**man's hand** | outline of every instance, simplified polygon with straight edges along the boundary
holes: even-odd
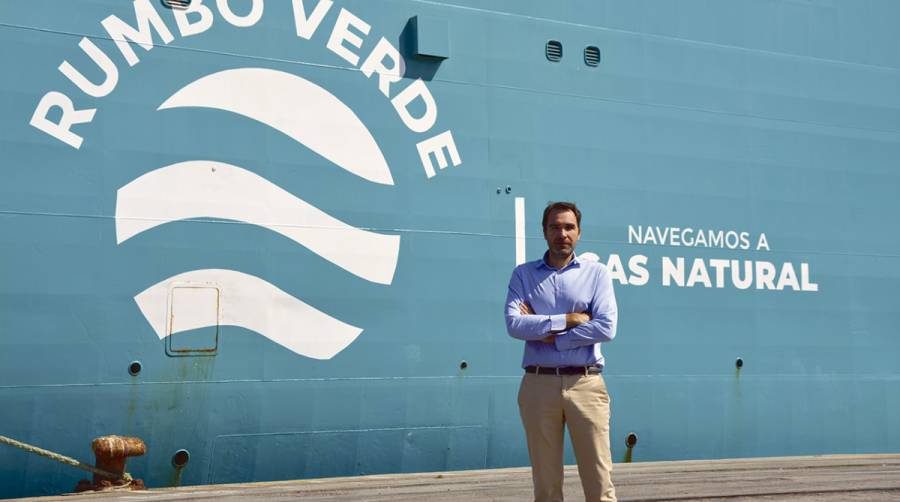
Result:
[[[521,314],[524,315],[533,315],[535,311],[533,311],[528,303],[523,301],[519,305],[519,309]]]
[[[555,344],[555,341],[556,335],[550,335],[540,340],[542,343],[549,344]]]
[[[570,313],[566,314],[566,329],[569,329],[579,325],[587,322],[591,320],[590,314],[587,312],[579,312],[575,313]]]

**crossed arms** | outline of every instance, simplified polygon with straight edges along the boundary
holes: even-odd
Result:
[[[549,335],[540,339],[541,342],[549,344],[555,343],[556,334],[579,325],[586,323],[591,319],[589,311],[583,312],[561,314],[565,317],[565,328],[561,330],[551,330]],[[536,315],[528,303],[523,300],[519,305],[520,314],[524,316],[527,315]]]
[[[515,270],[509,284],[505,314],[507,330],[511,337],[527,341],[539,341],[549,344],[554,344],[557,350],[568,350],[583,346],[610,341],[615,337],[617,321],[617,308],[611,278],[605,271],[598,278],[598,283],[591,294],[589,311],[548,315],[536,313],[528,302],[521,277]]]

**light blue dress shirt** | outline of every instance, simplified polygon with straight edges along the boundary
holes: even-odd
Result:
[[[605,265],[598,262],[581,260],[576,256],[562,269],[551,268],[546,262],[546,253],[543,259],[522,264],[515,268],[509,283],[505,312],[507,331],[511,337],[526,341],[522,367],[533,365],[545,367],[582,366],[591,365],[604,367],[604,360],[600,347],[601,343],[610,341],[616,336],[617,308],[611,277]],[[565,313],[589,312],[591,321],[566,330]],[[521,315],[519,307],[522,302],[528,302],[534,315]],[[554,343],[550,344],[540,341],[549,335],[555,335]]]

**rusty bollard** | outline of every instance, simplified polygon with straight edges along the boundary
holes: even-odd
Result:
[[[116,487],[128,486],[133,489],[143,489],[143,481],[132,479],[125,474],[125,466],[128,457],[145,455],[146,447],[143,441],[138,438],[112,435],[98,438],[93,440],[92,445],[96,459],[96,469],[115,475],[115,479],[95,471],[92,483],[85,480],[80,481],[76,490],[78,492],[90,490],[101,490]]]

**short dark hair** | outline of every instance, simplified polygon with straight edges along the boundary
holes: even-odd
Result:
[[[546,230],[547,221],[551,212],[557,210],[565,210],[573,212],[575,214],[578,227],[581,228],[581,212],[573,202],[558,201],[554,202],[550,201],[543,212],[542,225],[542,229]]]

